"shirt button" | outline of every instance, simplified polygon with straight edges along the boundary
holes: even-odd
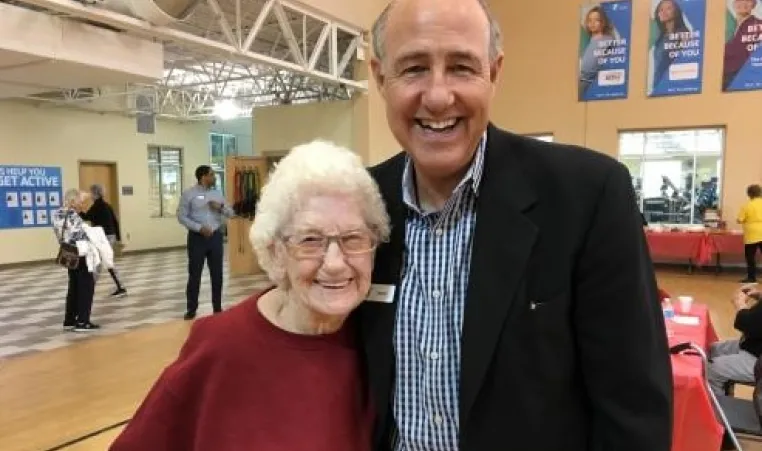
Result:
[[[434,423],[438,426],[442,424],[443,422],[443,420],[441,416],[437,415],[435,415],[433,419]]]
[[[438,352],[435,351],[430,353],[430,359],[432,360],[436,360],[440,357],[439,356]]]
[[[435,231],[436,236],[440,237],[441,235],[442,237],[443,232],[444,231],[440,228],[437,228]]]
[[[440,291],[439,290],[435,290],[432,292],[432,296],[436,299],[438,299],[441,295]]]

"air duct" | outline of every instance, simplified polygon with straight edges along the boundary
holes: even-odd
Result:
[[[136,18],[144,20],[156,26],[165,26],[174,22],[183,20],[190,16],[201,0],[99,0],[94,3],[104,9],[123,14]]]

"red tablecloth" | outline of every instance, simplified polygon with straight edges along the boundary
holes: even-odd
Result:
[[[646,234],[651,255],[655,258],[668,258],[673,259],[696,260],[698,255],[701,242],[706,235],[702,233],[680,232],[655,232],[647,231]]]
[[[718,255],[725,256],[744,256],[743,235],[727,233],[685,232],[660,232],[646,231],[646,237],[651,255],[654,260],[663,259],[670,259],[689,260],[693,263],[702,266],[711,264],[714,257]]]
[[[693,355],[677,355],[672,357],[674,388],[674,426],[672,451],[716,451],[720,449],[724,429],[716,417],[703,379],[701,357]],[[675,303],[678,316],[695,316],[699,318],[700,324],[696,326],[678,324],[671,321],[668,324],[670,346],[686,342],[693,342],[706,350],[718,339],[710,318],[707,306],[695,303],[689,313],[679,312],[679,303]]]
[[[743,235],[739,234],[721,233],[714,233],[709,236],[711,236],[716,252],[725,255],[744,256],[744,248]]]

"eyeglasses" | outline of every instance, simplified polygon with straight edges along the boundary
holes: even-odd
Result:
[[[354,231],[336,235],[325,235],[317,233],[304,233],[291,235],[283,238],[285,242],[294,256],[298,258],[319,258],[324,256],[330,244],[335,241],[341,250],[346,255],[362,255],[373,251],[378,244],[374,235],[369,231]]]

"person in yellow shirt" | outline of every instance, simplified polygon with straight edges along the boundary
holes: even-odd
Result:
[[[757,248],[762,250],[762,186],[755,184],[747,187],[747,194],[750,200],[741,208],[737,220],[739,224],[742,224],[743,230],[745,249],[745,253],[747,268],[747,278],[742,281],[742,283],[752,283],[756,282],[756,263],[755,261]]]

